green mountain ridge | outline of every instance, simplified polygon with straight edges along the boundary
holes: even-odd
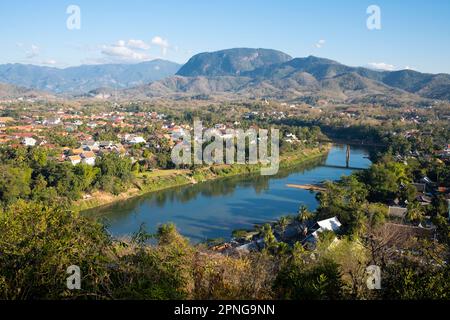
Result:
[[[421,73],[414,70],[380,71],[362,67],[351,67],[332,60],[313,56],[301,58],[294,58],[280,51],[269,49],[237,48],[196,54],[183,66],[163,60],[156,60],[133,65],[101,65],[76,67],[64,69],[19,65],[14,65],[14,72],[10,72],[11,65],[0,66],[0,82],[10,83],[21,86],[85,97],[94,97],[106,99],[112,96],[129,99],[141,99],[157,97],[190,96],[200,95],[205,96],[225,95],[247,98],[274,98],[290,100],[310,99],[317,100],[322,98],[340,102],[384,102],[388,101],[427,104],[429,99],[450,101],[450,75]]]

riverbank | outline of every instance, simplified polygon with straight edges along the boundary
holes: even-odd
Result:
[[[193,184],[240,175],[253,174],[257,172],[261,169],[261,165],[220,165],[216,166],[204,167],[193,170],[185,169],[163,170],[156,170],[152,172],[147,172],[139,174],[135,179],[134,186],[125,192],[118,195],[114,195],[100,191],[96,191],[80,200],[76,201],[73,206],[77,211],[82,211],[110,205],[119,202],[150,193],[172,188]],[[331,147],[331,144],[327,144],[320,147],[312,149],[306,149],[298,152],[286,154],[281,156],[280,169],[298,165],[327,155]]]

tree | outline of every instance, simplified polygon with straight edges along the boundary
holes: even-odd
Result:
[[[67,162],[62,163],[58,163],[51,161],[53,162],[48,162],[47,166],[42,169],[41,173],[45,178],[47,182],[49,187],[54,187],[59,195],[67,198],[70,200],[75,200],[80,198],[82,190],[82,182],[77,176],[74,171],[76,170],[74,166]]]
[[[53,205],[57,203],[59,199],[58,200],[58,195],[54,187],[48,187],[48,184],[43,175],[39,174],[34,180],[33,185],[31,196],[31,199],[37,202],[40,202],[44,204]]]
[[[411,151],[411,144],[407,139],[400,135],[394,135],[390,137],[390,145],[391,153],[396,154],[405,155],[409,152]]]
[[[340,299],[342,296],[342,286],[341,275],[338,265],[332,261],[327,259],[322,259],[317,262],[311,262],[307,264],[294,259],[292,259],[282,267],[275,280],[274,289],[278,299],[299,300],[327,300]]]
[[[341,231],[346,234],[358,236],[365,230],[365,226],[367,219],[363,209],[367,202],[366,198],[368,194],[366,185],[359,181],[359,177],[356,175],[352,175],[348,177],[343,177],[341,182],[333,183],[329,182],[325,184],[325,191],[319,193],[317,197],[319,201],[319,207],[317,211],[317,215],[319,219],[325,219],[337,216],[343,226]]]
[[[403,258],[395,263],[388,265],[383,273],[383,299],[408,300],[422,300],[427,299],[448,300],[450,297],[450,271],[450,267],[447,265],[442,266],[430,265],[424,265],[419,262],[407,258]]]
[[[411,178],[408,176],[405,165],[394,162],[381,162],[372,165],[363,175],[364,181],[370,188],[370,200],[377,202],[389,200],[393,200],[398,196],[400,184],[407,184],[411,182]]]
[[[47,160],[48,156],[47,151],[43,148],[31,148],[30,151],[31,167],[34,168],[39,168],[43,167],[47,164]]]
[[[266,249],[270,251],[272,251],[276,249],[277,245],[277,241],[273,233],[273,232],[272,228],[270,224],[266,224],[262,226],[261,234],[264,240],[265,248]]]
[[[108,290],[110,283],[108,265],[114,255],[109,237],[100,224],[83,218],[78,215],[66,210],[55,208],[50,208],[42,204],[28,203],[21,200],[6,208],[0,215],[0,241],[1,245],[0,266],[0,299],[61,299],[73,297],[90,297],[105,298],[109,295]],[[68,291],[66,284],[67,268],[72,265],[80,266],[83,276],[82,290]]]
[[[98,175],[98,184],[104,191],[112,193],[116,195],[124,191],[127,186],[131,183],[133,178],[132,169],[132,164],[130,159],[122,157],[115,153],[108,153],[110,154],[103,155],[96,163],[95,167],[100,169],[100,173]]]
[[[415,202],[412,202],[408,204],[406,218],[408,221],[415,222],[420,222],[423,220],[424,212],[423,208],[419,203]]]
[[[278,224],[277,224],[280,229],[282,235],[285,231],[290,222],[290,219],[288,217],[284,216],[278,220]]]
[[[74,172],[78,180],[78,182],[82,191],[87,191],[94,186],[93,185],[93,184],[97,178],[97,177],[100,173],[100,169],[86,164],[78,164],[78,165],[74,167]]]
[[[375,228],[382,225],[385,221],[387,216],[388,216],[388,208],[386,205],[379,203],[369,203],[365,208],[366,214],[370,227]]]
[[[399,194],[401,202],[402,201],[405,203],[410,203],[414,201],[416,197],[417,191],[417,190],[413,184],[408,183],[408,184],[404,186],[401,188]]]
[[[298,211],[297,220],[302,223],[303,223],[311,219],[312,218],[312,214],[305,205],[301,205]]]
[[[347,237],[344,237],[331,246],[327,246],[326,251],[322,253],[323,256],[335,262],[339,267],[341,274],[342,288],[345,295],[353,299],[361,299],[368,298],[369,294],[366,283],[366,267],[369,262],[369,256],[365,247],[358,241],[354,241]]]
[[[31,191],[30,185],[31,181],[32,169],[28,167],[24,166],[20,167],[15,167],[8,165],[0,165],[0,200],[3,202],[8,204],[13,202],[20,198],[26,199],[30,195]]]

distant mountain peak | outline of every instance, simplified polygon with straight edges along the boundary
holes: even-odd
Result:
[[[280,51],[260,48],[255,49],[251,48],[235,48],[211,52],[206,52],[195,55],[178,71],[177,75],[190,77],[201,76],[233,76],[262,67],[285,62],[292,60],[292,57]]]

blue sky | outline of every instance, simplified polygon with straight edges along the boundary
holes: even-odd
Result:
[[[424,72],[450,72],[450,1],[400,0],[345,0],[339,1],[311,0],[307,1],[295,0],[141,0],[88,0],[57,1],[53,0],[0,0],[0,63],[26,63],[62,67],[84,64],[128,62],[136,62],[160,58],[183,63],[196,53],[235,47],[271,48],[283,51],[295,57],[314,55],[329,58],[350,65],[369,66],[390,69],[412,68]],[[370,30],[366,27],[367,7],[374,4],[381,8],[381,30]],[[81,29],[69,30],[66,26],[67,6],[78,5],[81,11]]]

